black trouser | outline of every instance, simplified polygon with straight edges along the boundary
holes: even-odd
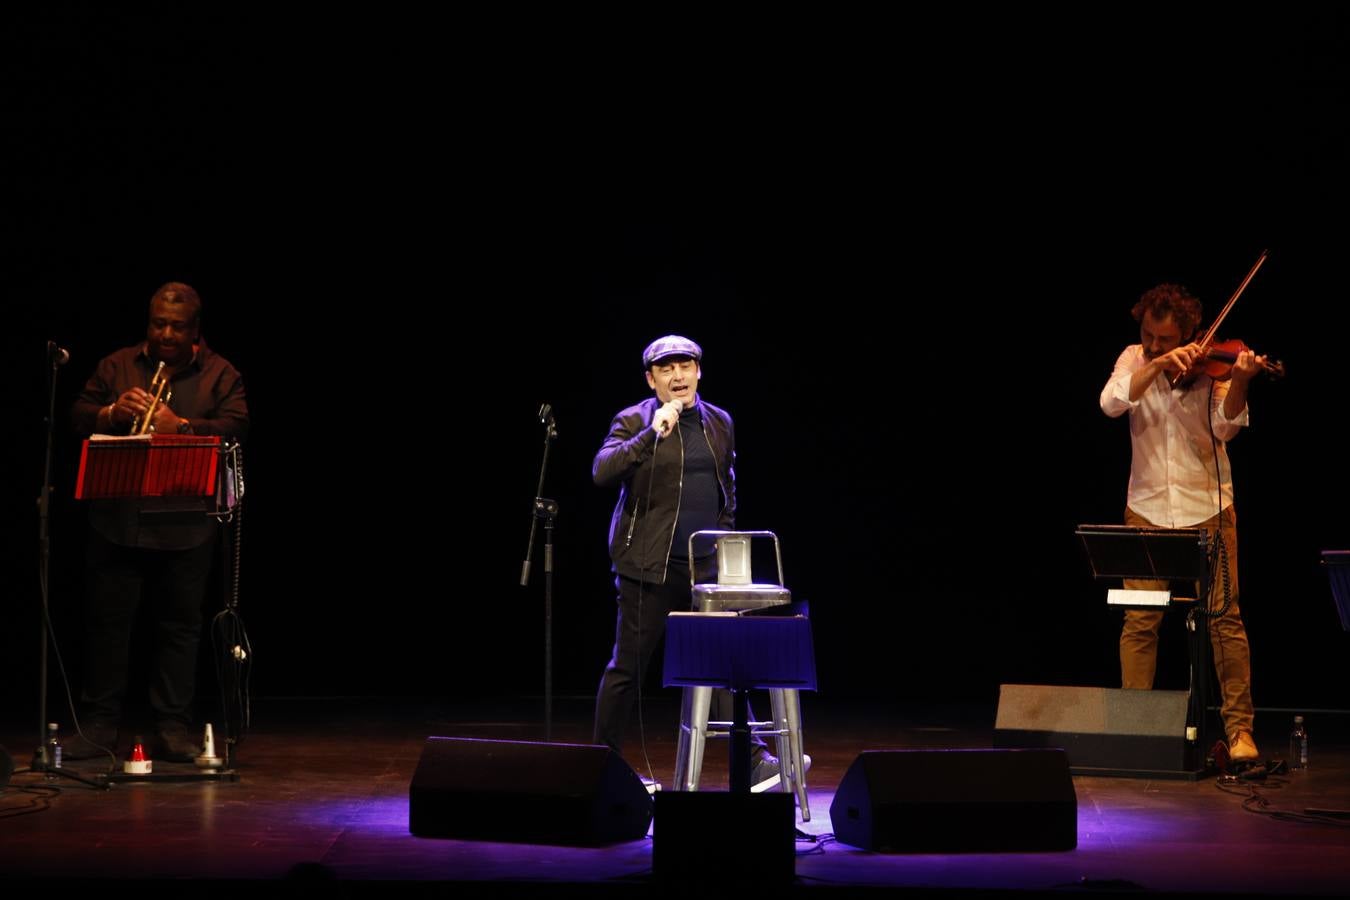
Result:
[[[639,672],[643,683],[648,682],[650,661],[665,633],[667,613],[674,611],[690,611],[692,603],[688,563],[671,559],[665,583],[660,585],[637,581],[617,574],[615,579],[618,590],[616,633],[612,657],[603,673],[597,696],[593,739],[596,744],[606,744],[619,753],[629,717],[636,703]],[[732,721],[732,696],[727,689],[713,691],[710,720]],[[715,559],[696,561],[700,581],[715,581],[715,572],[703,570],[715,568]],[[755,737],[756,752],[764,746],[761,739]]]
[[[152,550],[119,546],[92,531],[87,552],[86,647],[82,701],[90,720],[115,725],[120,719],[127,686],[133,628],[142,604],[148,604],[153,660],[150,669],[149,700],[157,725],[191,721],[205,592],[214,550],[214,540],[186,550]]]

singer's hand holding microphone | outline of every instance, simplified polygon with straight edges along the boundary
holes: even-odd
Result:
[[[657,433],[659,439],[667,437],[677,425],[679,417],[684,407],[683,402],[677,398],[669,401],[660,407],[653,416],[652,427]]]

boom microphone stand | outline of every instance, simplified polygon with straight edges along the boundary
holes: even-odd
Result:
[[[110,785],[90,780],[55,764],[55,760],[49,758],[46,741],[48,648],[50,631],[49,598],[50,543],[49,528],[54,431],[55,392],[58,368],[69,361],[69,353],[49,340],[47,346],[47,359],[48,407],[46,421],[46,445],[43,480],[37,502],[39,522],[39,563],[41,615],[40,622],[39,701],[38,737],[37,745],[29,772],[41,772],[66,778],[94,787],[107,789]]]
[[[557,436],[556,424],[549,404],[545,403],[539,408],[538,419],[545,427],[543,453],[537,489],[533,503],[529,542],[525,559],[522,566],[520,582],[521,587],[528,586],[530,574],[531,561],[539,519],[545,522],[544,582],[545,608],[544,639],[545,655],[544,659],[545,695],[545,741],[551,741],[552,707],[552,586],[553,564],[553,531],[558,509],[556,501],[542,497],[550,445]]]

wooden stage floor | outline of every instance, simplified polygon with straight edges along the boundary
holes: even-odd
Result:
[[[465,896],[633,896],[662,891],[653,877],[651,837],[597,848],[419,838],[408,832],[409,785],[428,735],[542,741],[541,700],[263,699],[255,700],[255,725],[238,750],[236,782],[120,783],[105,791],[36,774],[16,774],[0,796],[0,883],[11,897],[34,881],[61,879],[74,889],[111,887],[140,896],[174,891],[184,897],[257,890],[319,890],[331,896],[394,892]],[[1194,781],[1076,777],[1078,848],[1060,852],[915,854],[868,852],[831,839],[830,804],[845,772],[861,750],[992,747],[993,710],[970,707],[913,707],[881,701],[839,701],[816,695],[802,697],[808,750],[815,761],[808,777],[813,817],[799,827],[817,841],[798,841],[793,890],[821,896],[897,889],[940,890],[948,895],[1040,891],[1114,895],[1142,890],[1155,895],[1253,894],[1285,896],[1343,894],[1350,888],[1350,823],[1316,822],[1299,816],[1307,807],[1350,809],[1350,735],[1335,736],[1341,726],[1311,714],[1312,767],[1254,784],[1219,785],[1214,777]],[[677,698],[664,692],[645,703],[646,751],[658,779],[669,785],[674,757]],[[586,697],[555,700],[553,741],[587,743],[592,709]],[[1258,714],[1257,740],[1266,757],[1283,757],[1288,714]],[[0,740],[20,767],[29,764],[33,728],[11,720],[0,731]],[[725,741],[710,744],[705,787],[726,789]],[[641,771],[643,754],[635,731],[624,758]],[[90,760],[76,770],[91,775],[101,766]]]

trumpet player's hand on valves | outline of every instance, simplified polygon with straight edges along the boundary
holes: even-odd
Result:
[[[166,402],[162,401],[155,406],[151,416],[151,430],[161,434],[183,433],[184,429],[179,427],[186,421],[173,411]]]
[[[139,387],[133,387],[120,394],[112,405],[110,411],[110,420],[113,427],[123,429],[129,427],[134,420],[144,415],[150,408],[152,398],[146,391]]]
[[[151,416],[150,426],[145,432],[172,433],[180,431],[180,423],[184,420],[163,400],[156,402],[154,396],[139,387],[133,387],[120,394],[110,407],[109,415],[111,426],[117,430],[125,430],[140,422],[148,412]]]

